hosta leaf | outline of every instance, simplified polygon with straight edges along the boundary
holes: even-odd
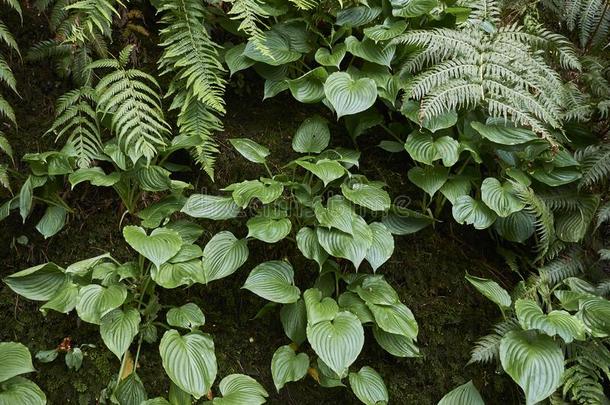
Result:
[[[473,225],[477,229],[485,229],[491,226],[495,221],[497,217],[496,214],[481,201],[476,200],[469,196],[462,196],[457,199],[455,204],[453,205],[452,212],[454,219],[460,224],[464,224]]]
[[[347,46],[343,43],[333,46],[332,52],[326,48],[319,48],[316,52],[314,57],[317,63],[323,66],[328,66],[335,67],[339,68],[341,63],[345,56],[347,51]]]
[[[471,127],[475,129],[480,135],[492,142],[503,145],[519,145],[538,139],[538,137],[533,131],[523,128],[518,128],[500,125],[487,125],[477,122],[471,122]]]
[[[308,227],[304,227],[299,230],[296,236],[297,247],[306,258],[312,260],[316,261],[321,269],[328,256],[327,252],[323,249],[318,240],[316,232],[312,229]]]
[[[171,308],[166,315],[168,325],[186,329],[193,329],[205,325],[205,316],[199,307],[193,303],[188,303],[178,307]]]
[[[233,198],[200,194],[192,194],[188,199],[180,211],[190,216],[196,218],[202,218],[216,220],[224,220],[234,218],[239,214],[240,208],[234,203]]]
[[[367,305],[373,314],[378,327],[389,333],[405,336],[413,340],[417,339],[418,329],[417,323],[410,309],[401,303],[397,303],[390,305],[378,305],[367,302]]]
[[[355,114],[366,110],[375,103],[377,96],[377,87],[373,79],[363,78],[355,80],[347,72],[335,72],[329,76],[324,85],[324,89],[326,97],[334,109],[338,117]]]
[[[290,233],[292,224],[289,218],[274,218],[266,216],[258,216],[252,218],[247,221],[248,233],[247,237],[252,237],[267,243],[275,243],[283,239]]]
[[[502,367],[506,372],[524,391],[527,405],[533,405],[547,398],[559,387],[564,369],[564,358],[562,350],[551,337],[529,331],[511,331],[502,338],[499,350]]]
[[[43,216],[36,226],[36,228],[44,237],[46,239],[56,234],[64,227],[67,213],[66,209],[60,206],[48,206]]]
[[[79,290],[78,301],[76,308],[78,315],[83,321],[95,324],[100,324],[100,318],[112,310],[122,305],[127,296],[127,289],[122,284],[113,284],[106,287],[95,284],[91,284],[83,287]]]
[[[107,174],[99,167],[94,167],[90,168],[81,168],[70,174],[68,178],[72,189],[78,184],[82,182],[89,181],[94,186],[99,186],[108,187],[114,185],[120,180],[121,174],[118,172],[114,172]]]
[[[428,165],[432,165],[434,161],[442,159],[444,166],[449,167],[453,166],[457,161],[459,157],[459,143],[451,137],[445,136],[435,139],[431,135],[416,131],[409,135],[405,143],[405,148],[412,158],[417,161],[424,163]]]
[[[123,235],[126,241],[133,249],[152,262],[158,269],[161,264],[166,262],[176,254],[180,249],[182,245],[182,240],[179,234],[173,230],[165,228],[156,228],[148,236],[143,228],[136,226],[127,226],[123,228]]]
[[[411,18],[418,17],[424,15],[428,13],[434,8],[438,6],[438,0],[392,0],[391,2],[393,15],[399,17]]]
[[[131,373],[120,381],[114,393],[119,404],[124,405],[140,405],[147,400],[147,394],[144,385],[138,375],[134,372]]]
[[[574,167],[555,167],[552,171],[548,172],[542,169],[534,170],[531,174],[532,177],[538,181],[552,187],[556,187],[568,184],[576,181],[582,177],[582,173],[578,168]]]
[[[280,318],[285,334],[294,342],[300,345],[306,340],[306,336],[307,314],[304,299],[300,299],[296,302],[291,304],[283,305],[280,311]]]
[[[464,176],[458,176],[450,179],[440,188],[440,190],[444,197],[452,203],[450,204],[455,204],[456,200],[460,197],[465,195],[469,195],[471,190],[471,183],[470,179]]]
[[[485,404],[479,392],[472,382],[470,381],[454,389],[447,394],[439,401],[438,405],[485,405]]]
[[[0,405],[43,405],[47,403],[46,397],[43,391],[34,383],[26,378],[19,377],[15,377],[7,381],[0,383]]]
[[[394,45],[386,45],[378,44],[371,40],[365,38],[362,42],[353,36],[349,36],[345,40],[348,52],[355,56],[370,62],[385,66],[390,67],[396,49]]]
[[[322,227],[335,228],[351,235],[353,235],[353,225],[355,214],[352,208],[347,201],[340,196],[334,196],[328,199],[326,208],[318,200],[314,204],[314,211],[316,218]]]
[[[390,40],[403,33],[407,27],[407,23],[403,20],[397,20],[386,18],[383,24],[380,24],[372,27],[366,28],[363,31],[365,36],[372,40],[376,42]]]
[[[506,217],[515,212],[521,211],[525,205],[516,195],[510,182],[500,183],[500,181],[492,177],[488,177],[483,182],[481,186],[481,196],[484,203],[501,217]]]
[[[317,177],[322,180],[325,186],[329,183],[337,179],[342,177],[346,172],[345,168],[337,161],[328,159],[322,159],[314,163],[303,161],[298,161],[297,164],[302,167],[314,174]]]
[[[316,288],[312,288],[305,291],[303,295],[303,298],[305,305],[307,317],[307,324],[314,325],[320,322],[333,320],[339,311],[339,308],[335,300],[329,297],[323,297],[321,291]]]
[[[287,81],[289,90],[294,98],[301,103],[316,103],[321,101],[324,97],[324,83],[328,77],[328,73],[324,67],[318,67],[297,78]]]
[[[448,169],[441,166],[427,166],[423,168],[415,166],[408,171],[408,177],[410,181],[430,195],[431,197],[444,185],[448,178]]]
[[[269,261],[257,265],[250,273],[243,287],[260,296],[270,301],[287,304],[296,302],[300,296],[300,290],[294,284],[294,271],[289,263],[282,261]]]
[[[395,235],[405,235],[414,233],[428,226],[434,222],[433,219],[418,212],[404,208],[394,206],[389,213],[382,218],[382,222],[391,233]]]
[[[217,368],[213,342],[210,335],[194,332],[182,336],[174,329],[166,331],[159,344],[159,350],[163,367],[173,383],[186,392],[198,399],[208,392],[216,378]]]
[[[502,309],[506,309],[510,307],[512,303],[512,300],[508,292],[497,283],[495,281],[470,275],[466,275],[465,278],[482,294],[496,304]]]
[[[273,97],[282,92],[288,89],[288,84],[286,80],[282,79],[283,80],[265,80],[264,87],[263,101]]]
[[[203,270],[205,282],[208,283],[211,281],[226,277],[234,273],[240,267],[244,264],[248,257],[249,251],[245,240],[238,240],[231,232],[223,231],[215,235],[206,245],[203,251]]]
[[[288,38],[276,31],[267,31],[263,33],[260,41],[256,41],[250,40],[246,46],[243,55],[255,61],[262,62],[269,65],[276,66],[284,65],[297,60],[301,57],[300,53],[293,50]],[[262,47],[267,52],[261,52]]]
[[[158,201],[139,211],[137,214],[142,220],[141,225],[146,228],[155,228],[160,226],[161,222],[170,217],[174,213],[180,210],[184,206],[186,199],[184,196],[180,195],[172,194]]]
[[[226,62],[230,72],[230,76],[239,71],[244,70],[254,65],[255,61],[251,59],[244,55],[246,44],[245,43],[234,46],[225,53],[225,62]]]
[[[41,311],[45,312],[48,308],[62,313],[68,313],[74,309],[78,301],[78,295],[80,287],[73,283],[67,283],[60,288],[54,296],[41,307]]]
[[[366,276],[362,281],[362,282],[355,286],[350,285],[350,290],[356,292],[362,300],[369,304],[386,305],[392,305],[400,302],[398,295],[394,289],[385,281],[384,276],[376,275],[374,276]]]
[[[590,329],[594,337],[605,337],[610,336],[610,301],[598,297],[583,299],[580,302],[578,315],[589,329]]]
[[[376,222],[369,224],[369,226],[372,232],[372,243],[366,254],[366,259],[371,266],[374,272],[390,258],[394,251],[394,240],[391,233],[383,223]]]
[[[389,353],[397,357],[419,357],[420,355],[419,350],[412,339],[406,336],[402,335],[389,333],[376,326],[373,329],[374,338],[381,347]]]
[[[366,222],[359,216],[356,215],[352,223],[353,229],[353,236],[333,228],[329,229],[321,227],[317,227],[316,231],[319,242],[326,252],[333,256],[350,260],[354,265],[357,270],[360,266],[373,242],[373,236],[372,231]]]
[[[353,392],[360,401],[367,405],[383,405],[388,403],[389,398],[386,386],[382,378],[375,370],[368,366],[364,366],[356,373],[349,373],[349,381]]]
[[[303,122],[297,130],[292,141],[292,147],[296,152],[303,153],[319,153],[328,147],[330,139],[330,131],[326,119],[325,119],[317,115],[306,119]]]
[[[164,263],[159,269],[155,268],[151,268],[151,278],[160,286],[167,289],[172,289],[182,285],[189,286],[197,282],[205,282],[203,268],[201,260],[195,259],[184,262],[174,263]]]
[[[523,243],[532,236],[535,230],[535,218],[529,213],[525,211],[519,211],[512,214],[505,218],[498,218],[494,225],[496,231],[505,239],[509,241]]]
[[[115,309],[102,316],[100,323],[100,332],[102,339],[107,347],[120,359],[128,349],[138,332],[139,325],[141,320],[139,312],[135,308],[130,308],[124,311],[120,309]]]
[[[520,299],[515,302],[515,312],[522,327],[526,330],[533,329],[537,329],[551,336],[559,335],[566,343],[570,343],[575,339],[581,340],[585,338],[585,327],[582,321],[565,311],[559,310],[551,311],[548,315],[543,313],[543,311],[535,301],[528,299]]]
[[[381,7],[358,6],[354,7],[348,7],[337,12],[336,21],[336,25],[343,26],[358,27],[369,23],[375,20],[380,15],[382,11]]]
[[[296,354],[291,346],[286,345],[278,348],[273,355],[271,363],[271,370],[274,384],[278,392],[287,382],[292,382],[300,380],[306,376],[309,365],[309,356],[305,353]]]
[[[156,192],[168,190],[172,187],[172,181],[170,177],[171,172],[159,166],[152,165],[135,169],[133,173],[141,188],[146,191]]]
[[[32,362],[30,352],[25,346],[20,343],[10,342],[0,342],[0,363],[2,366],[0,369],[0,383],[19,375],[35,371]]]
[[[366,303],[356,294],[350,291],[346,291],[339,296],[338,301],[339,306],[341,310],[346,310],[356,315],[363,324],[375,321],[372,314],[366,305]]]
[[[339,375],[343,375],[351,364],[355,361],[363,348],[364,340],[364,333],[363,328],[358,318],[350,312],[343,311],[336,314],[335,318],[331,321],[322,321],[315,324],[309,324],[307,328],[307,337],[313,349],[316,353],[333,371]]]
[[[220,398],[214,398],[213,403],[215,405],[260,405],[265,403],[268,394],[264,388],[255,380],[248,376],[240,374],[231,374],[222,379],[219,385],[219,388],[223,396]]]
[[[341,184],[341,189],[342,193],[347,199],[356,204],[375,211],[386,211],[390,209],[391,200],[389,194],[378,185],[369,183],[356,176]]]
[[[433,133],[434,133],[443,129],[450,128],[456,125],[458,118],[456,111],[446,111],[429,118],[424,118],[422,122],[420,115],[421,106],[420,102],[412,100],[408,100],[401,106],[401,113],[415,123]]]
[[[237,205],[243,208],[247,207],[250,202],[253,198],[257,198],[264,204],[268,204],[274,201],[282,195],[284,188],[282,184],[273,180],[266,180],[262,181],[258,180],[248,180],[240,183],[236,183],[229,186],[224,189],[226,191],[232,191],[232,195],[233,199]]]
[[[3,280],[14,292],[28,299],[38,301],[46,301],[50,299],[68,283],[68,277],[60,267],[53,263],[46,263],[20,271],[9,276]]]
[[[235,138],[229,140],[233,147],[244,157],[248,160],[252,162],[262,164],[266,162],[266,158],[270,153],[269,149],[249,139],[245,138]]]

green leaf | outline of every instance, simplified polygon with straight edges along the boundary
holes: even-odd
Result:
[[[568,184],[576,181],[582,177],[581,171],[575,167],[557,167],[549,172],[543,169],[534,170],[531,174],[532,177],[538,181],[552,187],[556,187]]]
[[[173,383],[186,392],[198,399],[207,394],[216,378],[217,367],[213,341],[209,335],[193,332],[182,336],[174,329],[166,331],[159,344],[159,350],[162,361],[163,367]]]
[[[135,308],[130,308],[124,311],[120,309],[115,309],[102,316],[100,323],[100,332],[102,339],[108,348],[120,359],[128,349],[138,332],[139,325],[141,320],[139,312]]]
[[[431,135],[416,131],[409,135],[405,143],[405,148],[412,158],[417,161],[428,165],[432,165],[434,161],[442,159],[444,166],[449,167],[453,166],[457,161],[459,157],[459,143],[451,137],[445,136],[435,139]]]
[[[420,102],[412,100],[408,100],[401,106],[401,113],[415,123],[433,133],[445,129],[450,128],[456,125],[458,118],[456,111],[446,111],[429,118],[420,119],[420,112],[421,106]]]
[[[201,236],[204,232],[204,229],[199,225],[186,219],[181,219],[169,222],[164,228],[170,229],[175,231],[179,234],[182,239],[183,244],[180,251],[184,251],[184,249],[197,249],[200,247],[191,245],[189,244],[195,243]],[[176,257],[174,256],[172,260]]]
[[[375,103],[377,96],[377,86],[373,79],[363,78],[356,80],[351,77],[349,73],[343,72],[335,72],[329,76],[324,85],[324,89],[326,97],[335,110],[338,117],[355,114],[366,110]]]
[[[298,128],[292,141],[292,147],[296,152],[303,153],[319,153],[328,147],[330,139],[330,131],[326,120],[318,115],[305,119],[302,124]]]
[[[365,38],[362,42],[353,36],[348,36],[345,40],[348,52],[355,56],[370,62],[385,66],[390,67],[393,58],[396,50],[395,45],[387,45],[377,44],[373,41]]]
[[[159,166],[151,165],[150,166],[146,166],[135,169],[134,174],[141,188],[146,191],[157,192],[164,191],[172,188],[172,181],[170,177],[171,172]]]
[[[243,55],[255,61],[264,63],[268,65],[277,66],[283,65],[300,59],[301,53],[294,51],[291,47],[289,39],[285,36],[276,31],[271,31],[267,31],[261,34],[261,40],[254,41],[250,40],[246,46]],[[261,52],[261,49],[265,49],[265,52]]]
[[[230,231],[222,231],[217,234],[208,242],[203,250],[203,268],[204,278],[206,283],[229,276],[245,263],[248,257],[249,253],[246,240],[238,240]]]
[[[332,321],[327,320],[319,322],[315,324],[308,324],[307,329],[307,337],[312,347],[316,353],[333,371],[339,375],[344,375],[347,371],[349,367],[357,358],[363,348],[364,340],[364,333],[363,328],[358,318],[350,312],[342,311],[344,312],[338,312]]]
[[[75,284],[70,282],[62,286],[53,297],[42,306],[41,310],[43,313],[48,309],[54,310],[63,313],[68,313],[74,309],[78,301],[78,296],[80,287]]]
[[[194,218],[202,218],[216,220],[222,220],[231,219],[237,217],[241,209],[234,202],[232,197],[226,197],[201,194],[192,194],[188,199],[180,211]]]
[[[405,208],[394,206],[389,213],[382,218],[382,222],[391,233],[395,235],[405,235],[417,232],[433,223],[433,219],[418,212]]]
[[[373,234],[371,229],[362,217],[356,215],[352,223],[353,231],[353,235],[351,235],[335,229],[329,229],[321,227],[317,227],[316,232],[320,244],[331,256],[347,259],[351,261],[357,270],[360,266],[373,242]]]
[[[60,206],[48,206],[43,216],[36,226],[36,228],[44,237],[46,239],[56,234],[64,227],[67,213],[66,209]]]
[[[282,195],[284,188],[282,184],[273,180],[265,180],[264,182],[259,180],[249,180],[233,184],[222,190],[227,191],[232,191],[232,197],[237,205],[243,208],[247,207],[250,202],[253,198],[257,198],[264,204],[268,204],[274,201]]]
[[[19,208],[20,214],[24,224],[32,208],[33,198],[33,191],[32,176],[28,176],[28,177],[22,186],[19,195]]]
[[[386,386],[382,378],[375,370],[368,366],[365,366],[360,369],[358,373],[349,373],[349,381],[353,392],[360,401],[367,405],[384,405],[388,403],[389,398]]]
[[[498,305],[502,310],[510,308],[512,300],[508,292],[493,280],[472,276],[467,274],[465,277],[478,291],[490,300]]]
[[[158,268],[174,256],[180,249],[182,245],[182,240],[177,231],[165,228],[156,228],[148,236],[143,228],[136,226],[127,226],[123,228],[123,235],[126,241],[133,249],[152,262]]]
[[[391,201],[389,194],[378,185],[367,181],[367,180],[362,177],[355,176],[341,184],[341,189],[342,193],[347,199],[356,204],[374,211],[386,211],[390,209]]]
[[[289,218],[275,218],[267,216],[257,216],[252,218],[247,221],[248,233],[247,237],[252,237],[267,243],[275,243],[285,238],[290,233],[292,224]]]
[[[50,299],[68,283],[68,277],[60,267],[53,263],[46,263],[23,270],[6,277],[3,281],[16,293],[30,300],[39,301],[46,301]]]
[[[144,386],[138,375],[134,372],[133,372],[120,381],[114,393],[119,404],[124,405],[140,405],[147,400],[147,394]]]
[[[394,38],[401,34],[405,31],[407,27],[407,23],[403,20],[397,20],[389,18],[386,18],[382,24],[376,25],[372,27],[365,28],[363,31],[365,36],[370,39],[376,42],[382,41],[386,41]]]
[[[343,43],[334,45],[332,52],[326,48],[319,48],[316,52],[314,56],[316,62],[323,66],[327,66],[340,68],[340,65],[345,56],[347,51],[347,46]]]
[[[300,299],[296,302],[291,304],[283,305],[280,311],[280,318],[285,334],[294,342],[300,345],[306,340],[306,336],[307,314],[304,299]]]
[[[294,98],[301,103],[319,103],[324,97],[324,83],[328,77],[328,73],[324,67],[318,67],[295,79],[287,80],[289,90]]]
[[[506,217],[513,213],[520,211],[526,206],[515,194],[515,192],[510,182],[500,183],[500,181],[492,177],[488,177],[483,182],[481,186],[481,196],[484,203],[501,217]]]
[[[112,310],[122,305],[127,296],[127,289],[122,284],[113,284],[106,287],[95,284],[91,284],[83,287],[79,290],[78,301],[76,308],[78,315],[83,321],[95,324],[100,324],[100,318]]]
[[[397,303],[390,305],[378,305],[367,302],[367,305],[373,314],[376,324],[383,330],[389,333],[405,336],[413,340],[417,339],[418,329],[418,325],[410,309],[401,303]]]
[[[81,168],[70,174],[68,177],[72,190],[78,184],[86,181],[90,182],[94,186],[110,187],[120,181],[121,176],[120,172],[114,172],[107,174],[99,167],[93,167],[89,168]]]
[[[248,376],[240,374],[231,374],[222,379],[219,385],[219,388],[223,396],[220,398],[214,398],[213,403],[215,405],[260,405],[265,403],[269,393],[255,380]]]
[[[519,145],[538,139],[538,137],[532,130],[501,125],[487,125],[477,122],[471,122],[470,125],[482,136],[492,142],[503,145]]]
[[[358,27],[362,25],[365,25],[373,21],[380,15],[382,11],[381,7],[371,7],[367,6],[348,7],[337,12],[335,24],[341,26]]]
[[[452,212],[454,219],[460,224],[464,224],[473,225],[477,229],[485,229],[491,226],[495,221],[497,217],[496,214],[481,201],[476,200],[469,196],[462,196],[457,199],[455,204],[453,205]]]
[[[438,6],[438,0],[391,0],[392,10],[392,14],[397,17],[413,18],[418,17],[424,15],[428,13],[433,9]]]
[[[498,218],[494,225],[495,230],[505,239],[509,241],[523,243],[532,236],[535,230],[535,218],[529,213],[525,211],[520,211],[512,214],[505,218]]]
[[[321,159],[314,163],[303,161],[297,161],[297,164],[302,167],[314,174],[317,177],[322,180],[325,186],[329,183],[337,179],[342,177],[346,172],[345,168],[337,161],[328,159]]]
[[[314,325],[320,322],[333,320],[339,311],[339,307],[334,299],[327,297],[323,297],[321,291],[316,288],[310,288],[304,292],[303,297],[307,315],[307,323],[310,325]]]
[[[324,207],[320,201],[314,201],[314,211],[316,218],[322,227],[335,228],[351,235],[353,235],[353,223],[355,218],[355,214],[351,206],[345,199],[340,196],[332,196],[327,201],[327,207]]]
[[[234,74],[239,71],[244,70],[254,65],[255,61],[251,59],[244,55],[246,44],[242,43],[231,48],[225,53],[225,62],[226,62],[230,72],[230,77]]]
[[[29,350],[23,344],[12,342],[0,342],[0,364],[3,364],[0,368],[0,383],[1,383],[19,375],[35,371],[32,362]]]
[[[486,405],[477,389],[471,381],[468,382],[454,389],[447,394],[439,401],[438,405]]]
[[[423,190],[432,197],[445,183],[448,178],[448,169],[441,166],[427,166],[423,168],[415,166],[408,171],[408,177],[411,182]]]
[[[283,80],[265,80],[264,87],[264,91],[263,100],[271,98],[284,91],[288,89],[288,84],[286,80],[282,79]]]
[[[47,401],[45,394],[36,384],[29,380],[21,377],[15,377],[0,384],[0,405],[45,405]]]
[[[305,353],[300,353],[297,355],[291,346],[286,345],[278,348],[273,355],[271,363],[271,370],[274,384],[278,392],[288,382],[294,382],[300,380],[306,376],[309,365],[309,356]]]
[[[248,160],[255,163],[263,164],[266,162],[266,158],[270,153],[269,149],[249,139],[245,138],[235,138],[229,140],[233,147],[244,157]]]
[[[59,353],[57,349],[49,349],[51,350],[46,350],[40,351],[36,353],[35,358],[39,361],[43,363],[48,363],[52,362],[57,358]]]
[[[327,252],[323,249],[319,242],[315,231],[308,227],[304,227],[299,230],[296,236],[297,247],[306,258],[317,262],[321,270],[323,263],[329,258]]]
[[[356,294],[350,291],[346,291],[339,296],[338,300],[339,308],[342,310],[346,310],[356,315],[363,324],[365,323],[374,322],[374,319],[372,314],[366,305],[366,303]]]
[[[392,305],[400,302],[398,295],[394,289],[389,285],[382,275],[375,275],[373,276],[367,276],[363,278],[361,282],[356,285],[350,285],[350,290],[356,292],[362,300],[369,304],[384,305]]]
[[[282,261],[269,261],[257,265],[251,272],[242,288],[247,289],[265,299],[275,302],[287,304],[296,302],[300,296],[300,290],[294,284],[294,273],[292,267],[289,263]]]
[[[526,330],[537,329],[551,336],[559,335],[567,343],[571,343],[574,339],[583,340],[585,337],[585,326],[579,319],[565,311],[559,310],[553,310],[548,315],[543,313],[543,311],[535,301],[528,299],[518,299],[515,303],[515,312],[522,327]]]
[[[379,222],[375,222],[368,225],[372,232],[372,243],[366,254],[365,258],[371,266],[374,272],[390,258],[394,251],[394,240],[392,235],[385,225]]]
[[[374,338],[381,347],[389,353],[397,357],[419,357],[420,354],[419,350],[412,339],[406,336],[397,334],[389,333],[376,326],[373,329]]]
[[[465,195],[469,195],[471,190],[471,183],[470,179],[465,176],[458,176],[450,179],[442,186],[440,190],[444,197],[452,203],[450,204],[455,204],[458,198]]]
[[[206,282],[203,278],[203,268],[201,260],[197,259],[176,263],[164,263],[158,270],[155,266],[151,270],[151,278],[160,286],[167,289],[175,288],[182,285],[189,286],[196,282]]]
[[[592,335],[596,337],[605,337],[610,336],[610,322],[608,321],[610,318],[610,301],[598,297],[593,298],[588,298],[580,300],[579,305],[579,311],[577,314],[591,331]]]
[[[560,386],[564,368],[564,358],[562,350],[550,336],[524,331],[511,331],[502,338],[499,349],[500,358],[503,369],[525,391],[526,405],[533,405],[547,398]]]
[[[194,329],[204,325],[205,323],[205,316],[199,307],[193,303],[188,303],[178,307],[171,308],[166,315],[168,325],[186,329]]]

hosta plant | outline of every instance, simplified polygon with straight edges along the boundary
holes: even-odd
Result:
[[[36,371],[33,366],[31,356],[27,347],[20,343],[10,342],[0,342],[0,360],[2,367],[0,370],[0,404],[21,404],[42,405],[46,404],[46,396],[36,384],[29,380],[21,376],[22,375]]]

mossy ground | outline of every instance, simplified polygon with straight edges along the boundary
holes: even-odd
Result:
[[[466,366],[473,342],[487,332],[500,315],[494,305],[482,298],[464,279],[465,272],[481,276],[501,275],[502,267],[493,256],[494,246],[484,233],[438,223],[434,229],[430,228],[413,235],[396,238],[395,255],[381,270],[416,316],[420,327],[419,345],[423,356],[417,359],[396,359],[377,347],[368,330],[365,350],[355,366],[371,365],[385,378],[392,404],[434,404],[450,389],[471,379],[481,388],[489,404],[518,403],[519,393],[506,377],[496,374],[494,366]],[[163,304],[198,303],[206,313],[205,331],[214,335],[220,378],[234,372],[249,374],[261,382],[270,393],[269,404],[354,404],[358,402],[347,388],[323,389],[308,377],[302,382],[289,384],[279,393],[275,392],[269,370],[272,354],[278,346],[289,343],[282,330],[277,310],[257,319],[252,319],[266,302],[241,288],[249,270],[260,261],[288,258],[295,264],[298,279],[311,280],[315,273],[287,247],[251,243],[249,262],[235,275],[207,286],[160,291],[160,297]],[[94,343],[98,348],[87,350],[83,366],[79,372],[68,371],[61,358],[50,364],[34,363],[38,371],[30,376],[46,393],[51,404],[93,404],[119,366],[119,362],[103,345],[96,327],[79,321],[75,315],[41,314],[39,304],[20,299],[6,287],[0,287],[0,341],[20,341],[34,352],[56,346],[67,335],[77,344]],[[35,232],[34,225],[42,213],[37,210],[24,225],[15,213],[0,225],[0,277],[48,260],[63,265],[108,251],[119,259],[128,259],[130,254],[121,237],[119,221],[124,210],[114,192],[82,186],[64,195],[75,211],[65,229],[57,236],[45,241]],[[198,192],[213,192],[234,181],[257,176],[259,168],[239,157],[226,140],[235,137],[248,137],[268,146],[272,152],[271,167],[278,167],[292,157],[290,142],[294,131],[303,119],[316,110],[283,97],[261,102],[260,83],[251,81],[249,76],[241,79],[249,86],[235,90],[227,106],[226,131],[218,137],[222,148],[216,167],[216,183],[210,182],[202,171],[195,170],[190,178]],[[11,99],[17,110],[19,128],[6,130],[18,157],[27,152],[42,151],[52,147],[54,139],[42,136],[52,119],[54,100],[71,85],[56,78],[50,65],[15,64],[22,99]],[[374,146],[384,137],[374,132],[359,139],[358,146],[363,152],[362,173],[389,183],[391,195],[419,196],[409,187],[406,175],[409,163],[405,154],[389,155]],[[151,396],[166,394],[168,379],[160,377],[160,360],[154,345],[144,345],[138,372]],[[17,39],[24,48],[47,35],[44,19],[26,12],[24,25]],[[206,231],[203,243],[223,225],[241,237],[246,235],[245,225],[236,223],[216,224],[201,222]],[[337,129],[332,141],[350,147],[350,139]],[[15,238],[23,234],[30,239],[26,247],[15,243]],[[40,34],[28,30],[35,26],[41,26]],[[134,221],[128,216],[122,225]]]

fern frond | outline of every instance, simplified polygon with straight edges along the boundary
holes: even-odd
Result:
[[[263,21],[270,16],[260,0],[228,0],[232,5],[231,9],[228,14],[231,16],[231,19],[241,21],[237,29],[245,33],[249,36],[249,40],[253,42],[258,50],[265,55],[271,56],[270,51],[264,43],[264,31],[270,27]]]
[[[549,262],[538,270],[540,281],[545,283],[551,287],[553,287],[569,277],[574,277],[584,272],[586,266],[584,254],[583,250],[579,247],[572,247],[564,254],[557,258]]]
[[[607,182],[610,175],[610,144],[606,144],[599,146],[588,146],[581,155],[581,163],[583,170],[583,174],[579,184],[579,188],[583,188]]]
[[[0,0],[0,3],[6,4],[8,7],[12,9],[19,14],[19,15],[22,19],[22,11],[21,6],[19,2],[19,0]]]
[[[113,16],[119,15],[115,5],[124,5],[118,0],[79,0],[63,8],[67,11],[77,13],[80,17],[74,21],[66,38],[67,42],[83,43],[90,39],[95,33],[108,37],[111,35],[111,27]]]
[[[610,221],[610,202],[606,202],[598,211],[597,214],[596,229],[604,223]]]
[[[306,10],[311,10],[318,6],[320,2],[319,0],[288,0],[295,5],[298,9],[308,11]]]
[[[468,20],[468,24],[473,25],[480,25],[485,22],[489,22],[497,26],[500,22],[500,16],[501,12],[500,5],[498,0],[478,0],[474,1],[470,0],[461,0],[457,3],[463,7],[469,7],[471,10]]]
[[[603,341],[592,340],[576,344],[576,348],[572,352],[570,357],[567,362],[568,366],[562,377],[563,388],[562,390],[564,398],[568,398],[579,404],[588,405],[596,405],[606,403],[609,401],[604,392],[604,386],[609,382],[610,374],[610,351]]]
[[[514,319],[510,318],[495,325],[491,334],[484,336],[477,341],[471,352],[471,357],[468,364],[477,363],[488,363],[494,360],[499,360],[499,347],[501,339],[510,331],[520,329],[518,322]]]

